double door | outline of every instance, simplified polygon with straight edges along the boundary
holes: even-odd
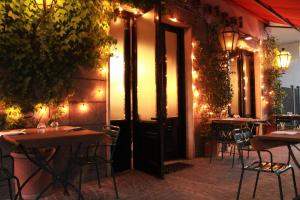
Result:
[[[110,61],[110,113],[111,123],[121,127],[119,143],[116,151],[115,164],[115,168],[118,172],[132,167],[159,177],[164,177],[164,160],[183,158],[185,154],[185,109],[183,51],[183,30],[169,26],[159,24],[155,18],[155,12],[151,11],[138,18],[128,15],[121,19],[118,19],[112,26],[110,34],[118,40],[114,54]]]

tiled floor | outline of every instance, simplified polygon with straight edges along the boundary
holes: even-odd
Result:
[[[224,160],[213,160],[212,164],[209,163],[207,158],[199,158],[192,160],[184,161],[194,166],[189,168],[166,175],[164,181],[138,171],[132,170],[122,173],[117,176],[117,180],[121,199],[132,200],[221,200],[228,200],[235,199],[240,175],[240,167],[237,163],[232,170],[231,165],[231,159],[227,155]],[[112,185],[112,178],[106,178],[102,180],[102,188],[98,189],[96,181],[87,182],[83,186],[83,194],[85,199],[94,200],[106,200],[115,199],[114,191]],[[258,186],[256,199],[270,200],[279,199],[279,193],[277,179],[276,175],[266,174],[262,174]],[[243,187],[241,193],[241,199],[252,199],[252,194],[255,178],[255,173],[246,172]],[[285,200],[290,200],[294,197],[294,193],[292,185],[292,181],[290,172],[282,175]],[[61,189],[56,189],[54,194],[45,198],[45,200],[53,200],[76,199],[75,195],[68,197],[63,196]],[[278,148],[273,150],[276,160],[286,161],[286,148]],[[300,170],[296,168],[296,172],[299,191],[300,189]],[[296,154],[300,159],[300,152]],[[7,194],[3,194],[2,197],[7,196]],[[5,187],[2,191],[5,193]],[[252,154],[251,159],[255,156]]]

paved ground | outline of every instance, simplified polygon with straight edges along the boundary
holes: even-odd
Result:
[[[166,175],[164,181],[134,170],[131,170],[118,175],[117,180],[121,199],[128,200],[198,200],[228,200],[235,199],[240,173],[240,167],[237,163],[232,170],[231,165],[231,160],[227,154],[225,160],[213,160],[212,164],[209,163],[207,158],[199,158],[185,162],[193,165],[193,167],[189,168]],[[85,199],[92,200],[106,200],[115,199],[111,178],[106,178],[102,180],[102,188],[98,189],[96,181],[91,181],[83,185],[83,192]],[[262,174],[259,182],[256,199],[270,200],[279,199],[279,193],[277,179],[276,175],[266,174]],[[243,187],[241,193],[241,199],[252,199],[252,191],[255,179],[255,174],[250,172],[246,172]],[[285,199],[290,200],[294,197],[294,193],[292,183],[291,174],[288,172],[282,176]],[[60,189],[56,189],[54,194],[43,199],[48,200],[52,200],[77,199],[74,195],[71,197],[64,197]],[[286,160],[286,148],[278,148],[272,151],[277,155],[274,160]],[[298,185],[300,191],[300,170],[296,169]],[[3,194],[1,199],[8,195],[4,186],[2,189]],[[296,155],[300,158],[300,152]],[[251,159],[255,158],[253,153]]]

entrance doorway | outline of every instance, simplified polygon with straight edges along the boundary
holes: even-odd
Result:
[[[164,53],[166,58],[165,63],[165,74],[164,74],[166,78],[165,82],[166,94],[166,125],[164,139],[164,161],[180,159],[185,158],[185,154],[186,148],[185,143],[186,139],[186,135],[185,131],[186,127],[185,112],[186,114],[185,104],[185,81],[184,54],[184,34],[183,29],[164,24],[163,27],[164,49]]]
[[[185,144],[185,131],[186,127],[185,112],[185,98],[184,41],[184,30],[166,25],[160,26],[155,18],[155,11],[153,10],[140,17],[128,14],[111,25],[111,35],[118,40],[117,49],[110,61],[110,78],[109,82],[110,92],[110,116],[112,124],[120,126],[121,129],[118,148],[116,149],[115,166],[116,171],[122,171],[132,167],[150,174],[160,177],[164,177],[164,161],[185,158],[186,145]],[[160,56],[167,59],[159,59]]]

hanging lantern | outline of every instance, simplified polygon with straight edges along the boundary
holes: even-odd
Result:
[[[236,50],[234,49],[236,49],[239,37],[239,32],[232,26],[225,26],[219,33],[219,41],[223,50],[226,52],[230,53],[231,52]]]
[[[288,69],[292,57],[290,53],[283,48],[277,55],[276,58],[277,63],[279,70],[282,70],[283,72],[287,69]]]

